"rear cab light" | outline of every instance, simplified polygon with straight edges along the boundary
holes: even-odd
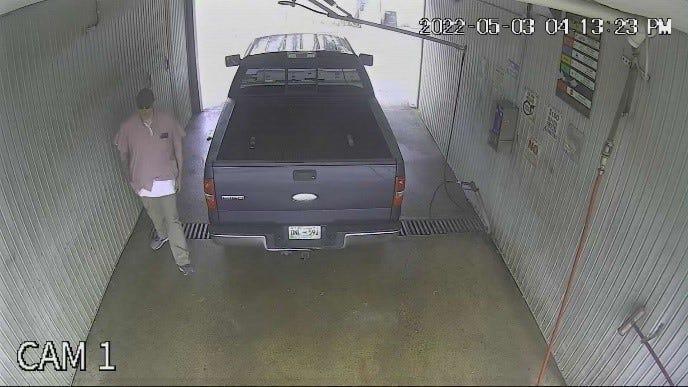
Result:
[[[208,210],[217,210],[217,203],[215,195],[215,185],[213,179],[204,179],[203,185],[206,203]]]

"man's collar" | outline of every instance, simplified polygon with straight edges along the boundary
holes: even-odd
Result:
[[[150,119],[151,124],[154,122],[157,114],[157,112],[155,108],[152,108],[152,113]],[[140,112],[141,111],[137,111],[137,115],[141,123],[145,124],[145,122]]]

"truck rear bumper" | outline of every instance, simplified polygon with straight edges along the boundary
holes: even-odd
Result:
[[[210,225],[210,237],[216,243],[227,246],[250,246],[263,248],[269,251],[290,251],[328,249],[339,249],[355,245],[370,243],[377,243],[397,239],[400,228],[400,222],[386,222],[382,223],[370,223],[353,225],[322,225],[322,237],[318,240],[289,240],[287,232],[288,226],[278,225]]]

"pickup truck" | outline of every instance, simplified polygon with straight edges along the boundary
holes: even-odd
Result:
[[[287,34],[262,37],[254,40],[243,59],[236,54],[225,58],[227,67],[238,66],[211,142],[204,170],[204,190],[209,220],[209,234],[215,242],[225,245],[256,245],[272,251],[281,251],[343,248],[353,243],[394,238],[400,228],[399,218],[405,185],[404,162],[394,135],[376,98],[364,65],[372,65],[372,55],[356,55],[346,39],[326,34]]]

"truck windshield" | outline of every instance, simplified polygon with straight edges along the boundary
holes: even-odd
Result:
[[[361,77],[356,69],[320,68],[316,69],[300,68],[281,69],[277,68],[248,68],[241,80],[241,89],[258,86],[298,86],[305,85],[328,86],[348,86],[358,88],[364,88]]]

